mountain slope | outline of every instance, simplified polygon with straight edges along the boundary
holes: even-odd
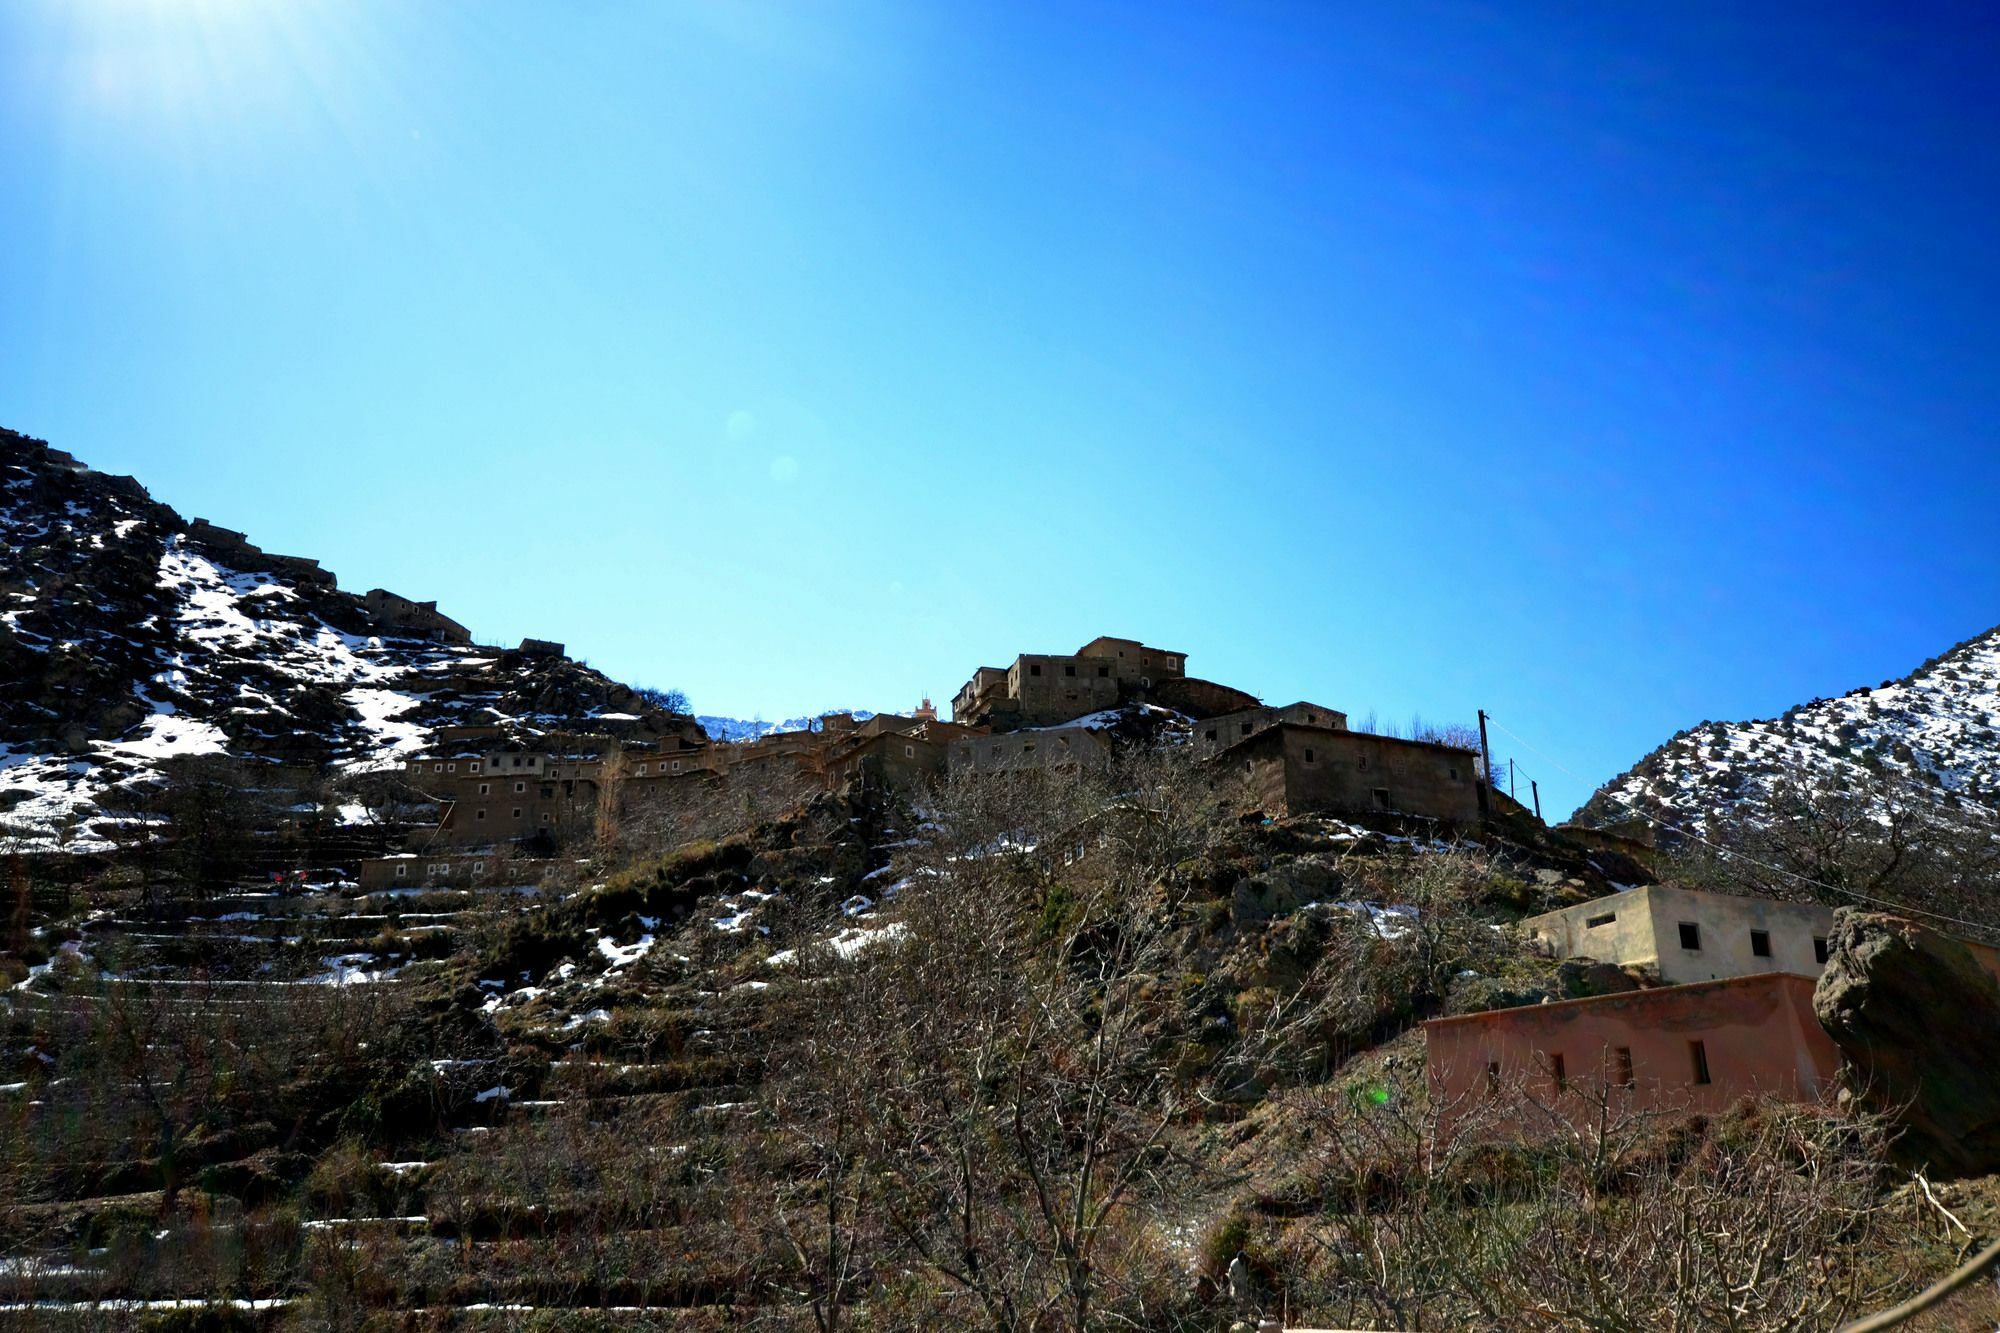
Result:
[[[587,731],[644,740],[671,732],[699,735],[696,723],[651,709],[631,690],[553,651],[476,646],[435,610],[379,593],[363,598],[341,590],[314,561],[265,553],[232,532],[182,518],[129,478],[102,475],[30,437],[0,430],[0,677],[10,686],[0,697],[0,822],[17,842],[85,851],[105,844],[104,796],[121,784],[149,780],[167,758],[208,754],[349,772],[385,767],[437,743],[442,727],[497,727],[481,744],[522,740],[556,731]]]
[[[1781,783],[1819,785],[1868,798],[1884,810],[1892,805],[1917,806],[1949,821],[1989,828],[2000,805],[2000,627],[1958,645],[1902,678],[1796,707],[1779,718],[1738,723],[1707,722],[1679,734],[1599,790],[1576,815],[1575,823],[1602,827],[1641,817],[1710,837],[1730,821],[1761,821]],[[1661,829],[1662,840],[1673,841],[1674,830]]]

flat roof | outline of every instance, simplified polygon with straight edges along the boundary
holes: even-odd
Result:
[[[1743,986],[1754,983],[1791,982],[1801,983],[1809,987],[1816,985],[1816,979],[1808,974],[1775,970],[1666,986],[1648,987],[1609,994],[1512,1006],[1426,1020],[1424,1026],[1427,1031],[1432,1027],[1498,1019],[1510,1014],[1537,1013],[1614,1001],[1651,1003],[1657,996],[1680,996],[1702,990]]]

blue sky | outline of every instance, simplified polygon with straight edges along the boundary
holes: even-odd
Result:
[[[1457,720],[1484,705],[1540,753],[1503,741],[1559,813],[1677,729],[1879,681],[2000,620],[1996,346],[1997,21],[1980,7],[1441,4],[281,4],[244,0],[15,0],[0,17],[0,421],[144,481],[159,498],[335,568],[345,585],[434,598],[485,638],[552,637],[621,679],[685,688],[700,711],[769,716],[948,697],[973,667],[1121,633],[1187,651],[1191,670],[1280,700]]]

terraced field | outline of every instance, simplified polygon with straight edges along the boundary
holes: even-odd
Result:
[[[796,1260],[763,1241],[770,1233],[732,1182],[765,1178],[760,1033],[783,1021],[791,986],[771,941],[809,942],[786,883],[741,869],[676,895],[679,921],[630,910],[614,921],[578,926],[577,899],[515,888],[366,894],[347,884],[288,894],[246,886],[193,905],[102,904],[38,928],[54,949],[0,1000],[0,1311],[59,1326],[134,1326],[195,1318],[270,1327],[336,1327],[384,1310],[418,1326],[514,1327],[589,1310],[592,1322],[680,1328],[735,1326],[744,1307],[767,1307]],[[857,844],[804,856],[845,861],[856,874],[807,876],[825,930],[861,938],[873,910],[848,891],[864,860]],[[539,933],[561,912],[570,913],[560,943]]]

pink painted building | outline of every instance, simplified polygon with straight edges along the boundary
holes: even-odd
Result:
[[[1456,1121],[1486,1097],[1524,1096],[1561,1114],[1585,1115],[1609,1088],[1612,1102],[1635,1109],[1722,1110],[1751,1092],[1810,1102],[1829,1090],[1839,1064],[1838,1049],[1814,1016],[1812,977],[1773,972],[1438,1019],[1426,1023],[1427,1071],[1433,1107],[1450,1108],[1445,1118]]]

